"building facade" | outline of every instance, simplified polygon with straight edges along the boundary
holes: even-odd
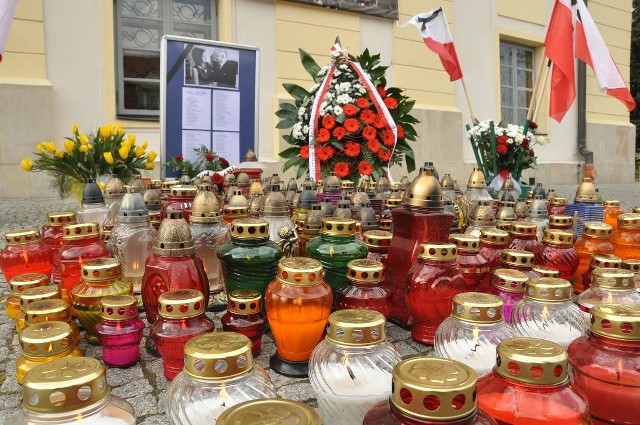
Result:
[[[45,139],[61,142],[73,123],[88,131],[104,123],[119,123],[129,132],[136,133],[138,140],[148,140],[153,149],[160,151],[159,96],[159,42],[164,33],[208,38],[258,47],[260,52],[258,140],[255,147],[260,161],[268,165],[267,173],[279,172],[282,164],[277,154],[285,148],[274,113],[281,102],[291,99],[281,84],[290,81],[308,88],[313,83],[299,61],[298,48],[308,51],[321,64],[329,61],[329,50],[337,35],[352,54],[367,49],[381,54],[383,64],[389,65],[388,81],[416,100],[414,115],[421,121],[416,127],[419,138],[413,145],[417,164],[431,160],[441,172],[449,172],[464,185],[475,161],[464,127],[471,120],[460,82],[451,83],[437,56],[426,48],[415,27],[399,28],[394,20],[280,0],[20,0],[0,67],[0,179],[0,196],[54,196],[44,173],[24,173],[19,167],[20,160],[34,151],[37,143]],[[475,114],[480,119],[521,121],[543,57],[543,43],[554,0],[398,0],[399,24],[413,16],[442,6],[451,29]],[[587,73],[587,147],[593,151],[598,182],[628,182],[634,179],[635,130],[623,105],[615,99],[600,94],[590,68]],[[538,117],[538,133],[547,135],[551,143],[536,148],[539,170],[529,170],[523,175],[548,184],[577,182],[583,175],[583,159],[577,152],[577,108],[575,102],[561,125],[547,117],[549,89],[547,84]],[[589,0],[588,6],[624,78],[628,81],[632,0]],[[160,176],[158,165],[148,176]],[[392,170],[396,177],[406,174],[400,169]]]

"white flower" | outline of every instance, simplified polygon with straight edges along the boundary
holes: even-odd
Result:
[[[329,69],[329,65],[325,65],[323,68],[322,67],[318,73],[318,76],[323,76],[327,73]]]
[[[348,71],[349,67],[347,64],[343,64],[339,65],[339,68],[346,71],[347,69]]]
[[[320,85],[321,84],[317,83],[313,85],[310,89],[310,93],[314,93],[315,92],[319,89]]]
[[[367,92],[366,88],[364,87],[360,87],[358,90],[360,94],[366,94]]]
[[[549,141],[546,137],[542,136],[537,136],[536,138],[536,142],[541,145],[546,145]]]
[[[339,77],[342,73],[341,71],[337,69],[334,73],[335,78],[336,77]]]
[[[295,123],[292,129],[292,137],[295,139],[301,140],[305,138],[304,137],[302,133],[302,123],[300,122],[296,122],[298,123]]]
[[[336,98],[336,102],[340,105],[345,105],[352,102],[354,100],[347,94],[341,94]]]
[[[334,96],[332,92],[327,91],[327,93],[325,95],[325,99],[326,101],[330,101],[332,100]]]
[[[516,135],[515,140],[517,144],[520,144],[524,141],[525,137],[523,134],[520,133]]]
[[[483,121],[479,123],[479,127],[482,129],[489,129],[489,121]]]
[[[333,107],[333,112],[335,116],[338,116],[342,114],[343,112],[343,108],[340,106],[337,105]]]
[[[304,136],[308,135],[309,129],[308,125],[304,125],[302,128],[302,132]]]
[[[303,118],[306,113],[306,108],[304,107],[302,107],[298,109],[298,117],[299,119]]]

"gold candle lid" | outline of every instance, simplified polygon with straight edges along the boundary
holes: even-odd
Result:
[[[192,289],[181,289],[164,292],[158,298],[158,314],[165,318],[185,318],[194,317],[204,313],[205,307],[204,298],[202,292]]]
[[[223,216],[228,218],[241,219],[248,217],[248,206],[240,206],[224,205],[223,208]]]
[[[116,279],[121,276],[121,267],[119,262],[116,258],[108,257],[106,258],[97,258],[84,261],[81,266],[82,279],[87,282],[92,282]]]
[[[568,380],[568,356],[565,350],[559,345],[553,342],[541,339],[521,337],[504,340],[497,346],[497,357],[494,371],[501,376],[521,382],[532,384],[549,385],[562,384]]]
[[[179,181],[177,180],[166,180],[162,182],[160,187],[162,192],[170,192],[173,186],[179,184]]]
[[[461,234],[454,234],[450,236],[450,241],[456,245],[458,252],[476,253],[480,251],[479,250],[480,238],[471,235]]]
[[[518,221],[512,223],[511,234],[521,236],[535,236],[537,232],[537,227],[534,222],[526,221]]]
[[[105,369],[97,359],[83,357],[71,357],[45,363],[32,368],[25,376],[23,382],[23,406],[26,410],[41,413],[53,413],[57,414],[79,409],[94,404],[108,395],[110,391],[106,380]]]
[[[534,254],[528,251],[512,249],[504,249],[501,254],[501,263],[507,265],[529,268],[533,267],[534,259]]]
[[[328,319],[329,326],[326,337],[330,340],[336,343],[346,345],[368,345],[375,344],[386,341],[385,325],[386,319],[379,311],[360,309],[346,309],[337,311],[331,314]]]
[[[98,223],[86,223],[82,224],[73,224],[67,225],[63,227],[63,240],[80,239],[90,237],[100,236],[100,228]]]
[[[349,219],[342,219],[330,217],[323,219],[321,234],[336,236],[334,235],[354,235],[356,228],[355,224],[355,220]]]
[[[189,340],[184,348],[185,364],[184,369],[185,373],[196,378],[210,380],[228,379],[248,372],[254,367],[254,359],[252,353],[252,344],[249,338],[241,334],[233,332],[216,332],[197,336]]]
[[[49,277],[42,273],[25,273],[14,276],[10,281],[11,291],[12,295],[13,294],[19,295],[28,289],[47,285],[49,281]]]
[[[75,213],[71,211],[67,211],[63,212],[52,212],[48,213],[47,218],[48,224],[53,227],[60,227],[71,224],[75,224],[76,220]]]
[[[57,355],[69,350],[75,346],[74,340],[75,340],[73,328],[67,323],[62,321],[48,321],[31,325],[26,327],[20,331],[18,337],[22,352],[26,357],[49,357]]]
[[[52,299],[61,299],[61,293],[59,287],[54,285],[47,285],[43,286],[35,287],[26,289],[20,294],[20,298],[21,308],[24,311],[29,304],[36,301]]]
[[[467,188],[476,188],[483,189],[487,187],[484,175],[480,169],[474,167],[472,172],[469,177],[467,185]]]
[[[635,273],[640,273],[640,259],[626,259],[621,261],[621,268],[626,269],[624,270],[629,270]]]
[[[548,266],[540,265],[534,265],[532,269],[532,270],[540,275],[540,277],[548,277],[552,278],[555,277],[559,277],[559,271]]]
[[[455,244],[449,243],[428,243],[426,244],[421,244],[420,249],[418,254],[418,258],[430,260],[443,261],[451,261],[456,259],[457,255],[457,248]]]
[[[305,257],[285,257],[279,261],[277,269],[277,279],[282,283],[287,285],[304,286],[314,286],[323,283],[324,272],[322,264],[317,260]]]
[[[590,308],[591,320],[590,332],[595,334],[618,339],[627,340],[640,341],[640,306],[631,304],[600,304]]]
[[[347,265],[347,279],[360,283],[371,283],[373,284],[382,282],[384,279],[384,265],[379,261],[367,259],[356,259],[350,261]]]
[[[427,357],[415,357],[400,362],[394,366],[392,374],[392,392],[390,400],[393,405],[403,413],[415,418],[440,421],[453,420],[465,417],[477,410],[476,392],[477,374],[472,368],[458,361],[447,359]]]
[[[374,247],[389,247],[390,245],[393,234],[391,232],[382,230],[368,230],[363,233],[363,241],[367,246]]]
[[[25,323],[28,325],[48,321],[59,321],[68,322],[71,318],[70,307],[67,301],[60,299],[48,299],[31,302],[24,308],[25,316]]]
[[[240,290],[235,290],[227,294],[228,301],[227,310],[230,312],[243,315],[254,314],[260,313],[262,310],[262,299],[261,295],[258,291],[247,289],[238,289]]]
[[[173,185],[170,190],[171,190],[171,195],[174,196],[188,196],[195,197],[195,196],[197,192],[197,188],[196,186],[186,185]]]
[[[221,413],[216,422],[217,425],[235,425],[239,424],[246,425],[321,425],[321,419],[318,413],[311,407],[302,403],[285,399],[257,399],[243,402],[233,406]]]
[[[503,320],[503,301],[501,297],[490,294],[475,292],[468,292],[455,295],[453,301],[452,316],[462,321],[474,323],[494,323]]]
[[[561,197],[555,197],[549,200],[550,205],[566,205],[567,203],[567,198]]]
[[[508,241],[509,236],[508,232],[503,230],[497,229],[482,229],[480,238],[481,242],[491,245],[506,245]]]
[[[571,216],[561,215],[550,215],[549,218],[549,224],[554,226],[569,227],[573,226],[573,219]]]
[[[634,273],[629,270],[618,268],[595,268],[593,271],[593,275],[591,284],[600,288],[604,288],[618,290],[627,290],[635,288],[634,279]]]
[[[620,206],[620,201],[618,200],[606,200],[604,201],[604,205],[605,207],[609,206],[614,207]]]
[[[501,221],[496,223],[495,228],[498,230],[503,231],[508,233],[511,232],[513,222],[507,221]]]
[[[391,231],[393,227],[393,222],[392,218],[380,218],[378,224],[379,231],[380,230],[382,230],[391,232]]]
[[[528,278],[526,274],[520,271],[511,269],[498,268],[494,270],[491,282],[492,285],[504,291],[511,292],[525,292],[525,285],[528,280]]]
[[[574,238],[573,233],[561,230],[555,229],[546,229],[544,232],[543,242],[553,245],[572,246],[574,242]]]
[[[608,224],[602,222],[588,221],[584,223],[583,234],[591,237],[607,239],[611,237],[612,231],[612,227]]]
[[[13,246],[26,245],[36,243],[41,240],[41,234],[39,229],[35,228],[23,228],[11,230],[5,234],[5,242],[7,246]]]
[[[613,254],[591,254],[590,265],[593,268],[622,268],[622,262],[621,258]]]
[[[349,180],[341,180],[341,188],[344,189],[353,189],[354,187],[354,182]]]
[[[232,238],[243,239],[252,239],[269,238],[269,222],[263,219],[253,218],[243,218],[234,220],[231,225],[230,232]]]
[[[634,213],[625,213],[619,215],[617,219],[618,228],[630,228],[628,229],[636,228],[640,228],[640,214]]]
[[[563,302],[571,300],[571,286],[570,282],[564,279],[552,277],[542,277],[544,278],[530,280],[526,283],[525,292],[525,296],[526,298],[538,301],[555,302]]]
[[[110,321],[125,320],[134,318],[138,316],[138,303],[135,297],[128,295],[118,295],[101,298],[101,318]]]

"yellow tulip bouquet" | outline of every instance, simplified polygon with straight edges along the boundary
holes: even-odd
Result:
[[[125,184],[131,180],[134,175],[139,175],[141,170],[153,170],[157,153],[153,151],[146,151],[148,144],[147,140],[137,145],[135,134],[126,134],[124,130],[120,124],[109,124],[99,127],[95,133],[80,133],[77,124],[72,125],[72,137],[66,137],[60,148],[52,141],[43,141],[36,146],[35,159],[28,157],[22,160],[20,165],[23,170],[36,172],[45,171],[53,178],[52,186],[58,190],[61,198],[68,196],[74,185],[86,183],[90,178],[97,178],[102,175],[113,174],[122,180]]]

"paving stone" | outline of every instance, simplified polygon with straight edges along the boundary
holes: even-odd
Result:
[[[155,388],[158,390],[167,390],[169,383],[165,377],[163,371],[163,366],[162,359],[154,358],[149,362],[145,362],[144,370],[147,374],[151,373],[155,382]]]
[[[277,393],[279,397],[296,401],[304,402],[308,400],[315,400],[316,398],[315,394],[311,386],[308,382],[302,382],[298,383],[294,383],[286,385],[278,389]]]
[[[141,417],[152,414],[156,414],[160,413],[158,410],[158,401],[154,395],[150,394],[142,394],[125,399],[133,406],[136,417]]]
[[[153,416],[149,416],[143,419],[139,424],[140,425],[169,425],[169,422],[165,415],[155,415]]]
[[[0,410],[5,409],[10,409],[17,408],[20,406],[22,399],[22,392],[16,393],[5,395],[0,396]],[[4,423],[1,420],[0,423]]]
[[[153,388],[147,380],[143,378],[139,380],[133,381],[119,387],[113,388],[112,393],[122,398],[130,398],[139,395],[151,394],[153,392]]]
[[[6,424],[17,414],[18,410],[18,408],[10,408],[12,409],[4,410],[0,410],[0,424]]]
[[[131,382],[140,380],[145,378],[144,377],[142,368],[140,364],[137,364],[128,368],[123,368],[107,367],[107,379],[109,384],[112,388],[120,386]]]
[[[166,404],[167,390],[164,390],[158,395],[157,400],[158,400],[157,405],[157,413],[162,413],[163,415],[166,411]]]

